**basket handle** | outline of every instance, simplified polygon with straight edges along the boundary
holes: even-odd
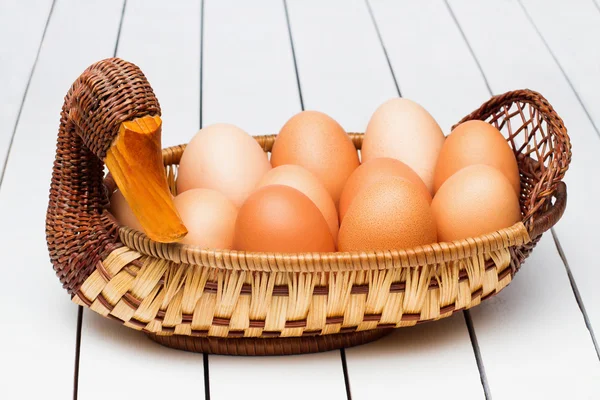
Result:
[[[536,217],[532,225],[530,232],[530,236],[533,240],[538,237],[555,225],[560,219],[564,213],[567,201],[567,189],[566,184],[562,181],[558,182],[555,190],[551,196],[555,198],[555,202],[548,207],[549,208]]]
[[[572,153],[570,139],[563,121],[550,104],[540,93],[527,89],[523,89],[504,93],[493,97],[473,112],[462,119],[453,128],[466,121],[475,119],[485,121],[494,116],[501,114],[505,118],[513,118],[508,112],[513,103],[527,104],[538,112],[540,117],[547,125],[548,139],[552,141],[552,156],[551,163],[545,167],[538,165],[531,166],[535,171],[535,185],[531,189],[527,199],[528,209],[523,221],[533,240],[549,229],[560,219],[564,212],[566,205],[566,185],[561,181],[569,167]],[[541,165],[547,158],[538,154],[537,160],[530,160]],[[552,205],[550,201],[553,196],[556,202]],[[522,106],[518,111],[523,115]],[[548,209],[544,208],[548,201]]]

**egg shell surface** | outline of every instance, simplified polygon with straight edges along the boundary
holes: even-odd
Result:
[[[521,215],[519,201],[510,182],[500,171],[487,165],[478,164],[464,168],[448,178],[435,195],[431,205],[438,229],[438,237],[440,241],[450,241],[468,238],[490,233],[511,226],[521,220]]]
[[[341,225],[338,240],[338,247],[340,251],[359,251],[392,250],[404,249],[436,242],[437,238],[435,221],[427,199],[423,196],[418,187],[406,179],[395,177],[389,177],[371,185],[359,193],[350,206]]]
[[[214,124],[200,130],[188,144],[181,158],[178,170],[177,186],[178,194],[187,190],[203,188],[216,190],[223,194],[239,207],[252,192],[260,180],[271,168],[267,155],[253,137],[234,125],[226,124]]]
[[[286,253],[309,252],[330,252],[335,251],[334,241],[325,219],[315,204],[305,195],[292,187],[281,185],[269,185],[254,191],[239,210],[235,226],[233,249],[255,252],[273,252]]]
[[[436,192],[448,178],[458,171],[470,165],[483,164],[496,168],[504,174],[511,184],[516,193],[520,194],[520,174],[516,158],[508,143],[500,131],[490,124],[477,120],[471,120],[458,125],[447,138],[441,150],[436,166],[434,178],[434,188]]]
[[[274,167],[287,164],[294,164],[302,166],[315,175],[323,184],[332,197],[333,201],[337,205],[346,181],[351,174],[359,165],[358,153],[350,138],[341,126],[334,119],[323,113],[315,111],[303,111],[287,121],[280,131],[275,141],[272,149],[271,162]]]
[[[433,181],[434,171],[438,156],[445,139],[443,132],[433,117],[420,105],[410,100],[402,98],[393,98],[379,106],[372,116],[368,124],[363,141],[361,153],[363,163],[372,159],[385,157],[397,159],[406,164],[419,175],[431,193],[433,193]]]

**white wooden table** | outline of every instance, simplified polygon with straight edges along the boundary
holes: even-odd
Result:
[[[0,0],[0,229],[1,278],[0,399],[237,399],[374,399],[380,397],[419,399],[600,399],[600,260],[599,256],[600,194],[600,5],[592,0],[451,1],[337,0],[208,0],[172,1],[150,0]],[[422,103],[446,129],[495,93],[526,87],[543,92],[564,119],[573,143],[573,161],[567,177],[569,203],[565,215],[553,231],[547,233],[508,289],[471,311],[438,322],[400,330],[379,342],[341,351],[294,357],[240,358],[185,353],[160,347],[138,333],[72,304],[51,269],[45,243],[44,222],[61,102],[73,80],[92,62],[115,55],[140,65],[155,89],[164,113],[163,146],[187,142],[200,126],[218,122],[231,122],[254,134],[275,133],[288,118],[302,109],[317,109],[332,115],[349,131],[363,131],[370,115],[381,102],[399,94]]]

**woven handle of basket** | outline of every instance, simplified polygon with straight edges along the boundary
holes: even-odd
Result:
[[[505,125],[511,135],[526,135],[525,140],[531,143],[519,150],[527,153],[521,154],[523,162],[530,162],[534,164],[534,174],[537,178],[536,184],[528,189],[527,208],[523,221],[532,239],[537,237],[552,227],[560,218],[564,212],[566,205],[566,185],[561,181],[569,167],[571,156],[571,145],[569,136],[562,120],[551,105],[541,94],[531,90],[523,89],[504,93],[493,97],[476,110],[462,119],[457,125],[466,121],[475,119],[486,120],[509,119],[520,115],[524,120],[527,116],[531,119],[526,123],[532,123],[536,117],[537,128],[529,129],[518,129],[514,127],[510,133],[510,124]],[[552,154],[538,154],[536,147],[543,143],[544,149],[551,149]],[[528,114],[525,105],[530,106],[536,111]],[[548,136],[541,138],[532,141],[535,136],[540,134]],[[552,145],[547,147],[547,141],[551,141]],[[545,121],[546,127],[539,126]],[[556,201],[552,205],[552,197]],[[535,159],[530,156],[537,155]],[[516,103],[517,107],[513,108]]]
[[[567,200],[567,188],[565,183],[561,181],[557,185],[552,197],[554,197],[555,201],[548,209],[539,215],[535,216],[530,232],[530,236],[532,239],[539,236],[554,226],[561,218],[566,208]]]

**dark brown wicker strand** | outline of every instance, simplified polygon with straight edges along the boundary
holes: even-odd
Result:
[[[108,149],[117,135],[121,123],[144,115],[161,115],[160,106],[146,78],[137,66],[116,58],[96,62],[83,72],[67,93],[62,110],[46,220],[46,236],[51,261],[58,276],[69,293],[76,292],[95,267],[106,247],[118,241],[118,226],[102,212],[108,205],[107,193],[103,184],[103,160]]]
[[[245,338],[234,337],[225,339],[212,337],[201,337],[174,335],[168,336],[149,334],[150,339],[160,344],[168,347],[186,351],[224,355],[251,356],[293,355],[328,351],[360,345],[371,342],[389,334],[393,331],[389,328],[329,335],[310,335],[299,337]]]

